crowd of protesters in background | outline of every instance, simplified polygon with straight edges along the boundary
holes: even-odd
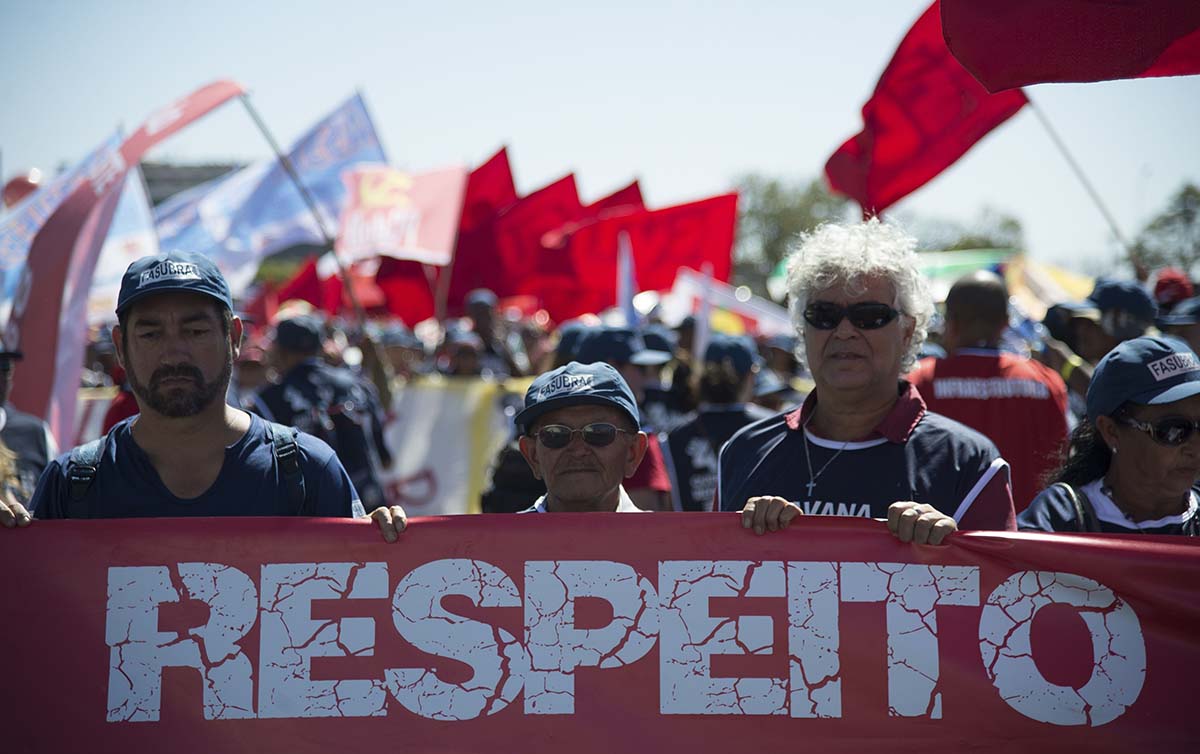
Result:
[[[742,427],[798,410],[813,387],[802,345],[813,318],[790,334],[706,333],[698,345],[695,316],[667,324],[656,306],[632,327],[611,311],[554,324],[544,314],[515,308],[483,288],[467,295],[461,317],[409,326],[404,322],[327,317],[305,302],[286,302],[270,322],[246,319],[246,335],[229,383],[227,403],[270,418],[279,416],[333,442],[369,509],[388,502],[377,475],[392,459],[381,430],[394,396],[415,379],[486,380],[508,384],[516,412],[529,379],[571,362],[608,364],[619,373],[638,403],[640,430],[648,436],[645,458],[622,486],[632,504],[647,511],[718,509],[718,460],[727,441]],[[1000,270],[968,274],[952,288],[943,309],[931,318],[919,361],[903,379],[929,409],[959,420],[991,441],[1011,467],[1013,502],[1017,514],[1041,500],[1021,521],[1023,528],[1194,531],[1198,496],[1189,482],[1186,495],[1172,487],[1147,515],[1139,504],[1123,505],[1104,475],[1125,468],[1121,463],[1099,463],[1102,449],[1116,459],[1115,438],[1132,433],[1148,452],[1174,453],[1189,479],[1193,421],[1189,403],[1171,402],[1172,411],[1139,412],[1139,395],[1095,417],[1093,381],[1109,353],[1133,340],[1132,357],[1192,352],[1200,343],[1200,300],[1185,274],[1163,269],[1147,283],[1100,278],[1087,300],[1054,302],[1040,321],[1029,318],[1010,299]],[[527,510],[547,490],[521,454],[517,432],[491,463],[481,506],[486,513]],[[116,359],[109,329],[98,328],[88,348],[84,385],[116,387],[102,431],[138,412],[126,373]],[[54,452],[40,447],[0,455],[10,459],[6,496],[29,499],[37,464],[43,468]],[[849,448],[844,442],[821,445],[809,440],[814,465]],[[848,306],[848,326],[862,336],[863,314]],[[1088,452],[1094,463],[1086,480],[1073,472]],[[1081,501],[1080,516],[1064,514],[1065,506]],[[6,374],[20,354],[3,353]],[[1151,345],[1137,345],[1146,334],[1163,336]],[[3,437],[10,444],[30,444],[13,438],[10,426]]]

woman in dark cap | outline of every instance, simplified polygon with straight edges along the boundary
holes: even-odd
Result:
[[[1200,486],[1200,365],[1200,360],[1183,341],[1169,337],[1139,337],[1120,344],[1097,364],[1087,395],[1087,419],[1075,428],[1064,463],[1050,476],[1051,483],[1018,518],[1019,529],[1042,531],[1173,534],[1200,535]]]

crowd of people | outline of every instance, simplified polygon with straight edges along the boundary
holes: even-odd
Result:
[[[371,516],[387,541],[396,541],[407,520],[380,480],[393,458],[382,431],[393,395],[426,373],[473,379],[532,378],[513,420],[512,440],[491,463],[484,512],[741,511],[740,524],[759,533],[785,528],[802,514],[881,518],[901,540],[937,544],[956,529],[1179,534],[1200,533],[1200,357],[1200,301],[1185,276],[1161,273],[1154,291],[1134,281],[1098,280],[1087,301],[1056,303],[1039,323],[1020,320],[1001,276],[989,271],[973,272],[954,283],[939,314],[919,268],[915,240],[894,225],[871,221],[821,227],[800,239],[788,263],[788,291],[794,334],[766,339],[706,332],[690,317],[673,329],[654,321],[638,327],[608,324],[591,316],[550,327],[543,317],[509,318],[492,292],[480,288],[466,298],[463,318],[446,322],[436,335],[389,322],[359,328],[325,319],[305,305],[285,306],[271,323],[243,323],[220,272],[205,257],[178,251],[136,261],[124,276],[116,312],[119,324],[91,345],[89,379],[120,386],[101,438],[59,456],[44,422],[4,406],[0,453],[0,524],[26,526],[34,518],[248,515]],[[0,384],[5,398],[21,353],[0,350]]]

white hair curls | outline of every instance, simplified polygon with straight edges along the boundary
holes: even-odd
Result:
[[[801,363],[806,363],[803,313],[811,294],[841,284],[849,295],[858,295],[864,291],[868,278],[883,279],[891,283],[896,292],[895,307],[915,323],[913,335],[901,362],[901,374],[906,373],[915,365],[917,355],[927,336],[927,330],[934,308],[927,282],[919,270],[914,238],[895,225],[882,223],[875,217],[864,222],[844,225],[827,224],[801,236],[787,263],[787,285],[791,318],[798,335],[796,354]]]

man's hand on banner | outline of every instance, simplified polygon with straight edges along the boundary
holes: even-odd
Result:
[[[402,507],[397,505],[391,506],[382,506],[374,510],[368,515],[378,526],[385,541],[390,543],[396,541],[400,532],[406,530],[407,518]]]
[[[753,528],[756,534],[760,535],[767,531],[775,531],[786,528],[795,517],[803,514],[802,509],[797,505],[779,497],[769,496],[751,497],[746,503],[741,512],[741,523],[743,528]]]
[[[911,501],[894,502],[888,509],[887,526],[900,541],[921,544],[941,545],[947,535],[957,530],[957,524],[952,517],[938,511],[930,505]]]
[[[31,523],[32,517],[21,503],[15,500],[9,492],[5,491],[0,497],[0,525],[6,528],[25,527]]]

